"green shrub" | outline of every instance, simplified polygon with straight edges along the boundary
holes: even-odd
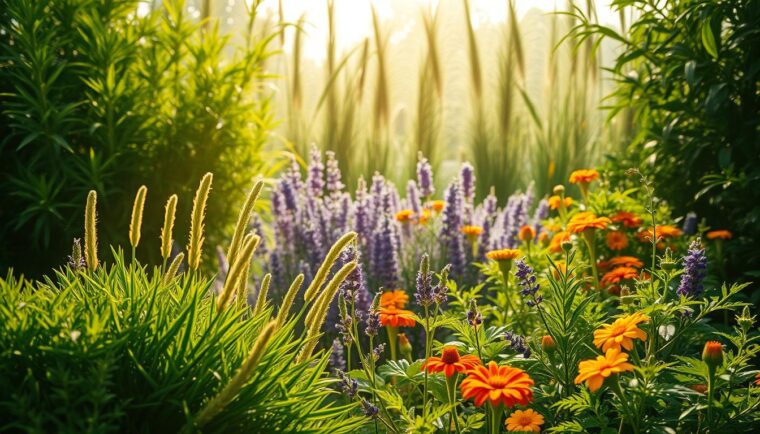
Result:
[[[141,1],[69,0],[1,0],[0,5],[0,99],[1,171],[4,175],[0,187],[0,237],[14,248],[0,252],[0,270],[12,264],[21,271],[37,275],[62,261],[73,237],[81,236],[82,210],[87,191],[94,187],[104,203],[101,229],[113,242],[125,241],[131,195],[141,183],[153,186],[145,209],[150,222],[161,222],[164,200],[171,193],[179,194],[178,212],[186,214],[191,204],[191,188],[207,170],[216,172],[215,195],[209,202],[208,238],[215,243],[235,214],[234,205],[250,184],[253,174],[265,168],[262,148],[272,124],[268,91],[264,91],[265,63],[272,53],[268,47],[274,35],[259,32],[256,19],[257,1],[251,11],[249,31],[234,46],[229,36],[189,18],[182,0],[155,2],[155,9],[137,14]],[[137,253],[147,259],[157,259],[159,226],[148,224],[144,229],[154,247]],[[177,220],[178,230],[185,231],[190,221]]]
[[[760,138],[757,133],[760,128],[760,31],[760,2],[744,0],[694,0],[666,3],[650,0],[625,0],[614,3],[623,12],[632,12],[636,19],[623,31],[585,23],[584,34],[614,38],[623,45],[613,69],[618,85],[612,96],[613,111],[632,110],[641,132],[630,145],[629,157],[614,161],[620,167],[639,167],[653,178],[659,194],[672,203],[680,214],[693,210],[714,229],[730,229],[737,238],[727,247],[729,274],[760,276],[760,255],[755,242],[760,236],[760,205],[754,199],[760,174]]]

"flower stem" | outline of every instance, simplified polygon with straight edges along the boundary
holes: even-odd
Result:
[[[490,410],[491,414],[490,428],[489,432],[492,434],[499,434],[501,430],[501,425],[500,427],[501,421],[502,409],[501,405],[495,406],[489,405]]]
[[[429,316],[429,311],[428,306],[424,306],[425,322],[425,359],[426,361],[430,358],[431,346]],[[423,406],[422,410],[423,414],[423,420],[426,420],[427,410],[428,380],[428,370],[424,368],[424,375],[423,398]]]
[[[457,434],[461,433],[458,419],[457,415],[456,402],[456,385],[457,381],[458,373],[446,378],[448,379],[446,380],[449,402],[451,405],[450,416],[454,423]],[[449,432],[451,427],[449,423]]]

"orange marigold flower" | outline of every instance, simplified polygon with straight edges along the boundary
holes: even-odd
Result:
[[[583,212],[573,216],[568,224],[568,231],[572,233],[581,233],[587,230],[594,229],[605,229],[611,222],[609,218],[596,216],[593,212]]]
[[[536,235],[535,230],[532,226],[528,225],[523,225],[519,231],[518,237],[521,241],[525,242],[530,241],[534,239]]]
[[[408,317],[414,314],[412,311],[390,307],[381,307],[380,312],[380,321],[383,326],[400,327],[414,327],[416,324],[415,319]]]
[[[632,228],[636,228],[640,226],[642,222],[642,219],[631,212],[623,211],[619,211],[618,213],[611,217],[611,220],[616,223],[622,223],[624,227]]]
[[[428,221],[431,216],[431,211],[427,209],[423,209],[418,217],[417,221],[415,221],[419,224],[424,224]]]
[[[564,202],[564,207],[569,208],[573,203],[572,197],[565,197],[564,200],[558,195],[554,195],[549,197],[547,201],[550,209],[554,210],[559,209],[561,204]]]
[[[483,228],[480,226],[468,225],[464,225],[466,226],[461,227],[460,231],[465,235],[469,237],[476,237],[483,233]]]
[[[441,212],[444,208],[446,204],[446,202],[442,200],[434,200],[429,203],[430,208],[437,212]]]
[[[555,234],[552,238],[550,242],[549,248],[550,252],[554,253],[558,253],[562,251],[562,247],[561,246],[564,241],[570,241],[570,233],[568,232],[562,231]]]
[[[657,225],[656,228],[656,234],[657,238],[676,238],[682,235],[682,231],[674,226],[668,225]],[[653,231],[651,227],[638,233],[637,235],[642,242],[651,242],[652,240]]]
[[[630,351],[633,347],[633,339],[646,340],[647,336],[645,332],[638,328],[638,324],[649,321],[648,317],[638,312],[617,319],[611,324],[604,324],[594,332],[594,339],[593,343],[603,351],[610,349],[616,349],[620,350],[621,346],[626,350]]]
[[[599,178],[599,174],[597,170],[593,169],[581,169],[572,172],[569,178],[569,182],[574,184],[581,183],[589,183]]]
[[[620,283],[623,280],[632,280],[639,276],[638,275],[639,271],[635,268],[629,267],[617,267],[603,275],[600,282],[603,286],[607,286]]]
[[[606,234],[606,243],[608,247],[612,250],[617,250],[617,251],[625,249],[629,244],[627,235],[625,233],[618,231],[611,231]]]
[[[706,233],[706,237],[711,240],[719,239],[723,240],[727,240],[732,238],[733,236],[732,232],[728,230],[714,230]]]
[[[541,431],[541,427],[544,423],[544,419],[542,415],[531,409],[525,410],[515,410],[506,420],[505,424],[508,432],[535,432],[537,433]]]
[[[487,367],[480,365],[476,366],[468,372],[468,376],[461,383],[462,398],[466,399],[473,398],[476,406],[482,406],[487,399],[493,407],[502,404],[510,408],[517,404],[526,405],[532,401],[533,397],[532,387],[534,382],[527,373],[520,369],[509,366],[498,366],[496,362],[490,361]]]
[[[612,268],[619,267],[619,266],[628,267],[642,268],[643,264],[638,258],[631,256],[618,256],[612,258],[607,261],[607,265]]]
[[[634,366],[628,362],[628,354],[621,353],[619,348],[610,348],[604,355],[600,355],[595,359],[584,360],[579,363],[579,374],[575,379],[575,384],[579,384],[585,381],[592,392],[597,391],[603,384],[605,379],[616,373],[629,371],[633,371]]]
[[[409,298],[405,291],[398,289],[399,290],[387,291],[383,292],[381,296],[380,303],[380,307],[389,308],[403,309],[408,302]]]
[[[400,211],[395,214],[395,219],[399,222],[404,223],[409,222],[413,219],[414,215],[413,211],[409,209],[405,209]]]
[[[541,347],[543,351],[547,352],[551,352],[555,350],[556,348],[556,343],[552,336],[548,335],[544,335],[541,340]]]
[[[520,251],[517,249],[500,249],[498,250],[493,250],[486,253],[486,257],[493,260],[497,261],[504,261],[516,259],[520,256]]]
[[[422,368],[431,373],[444,372],[447,378],[458,373],[465,373],[476,366],[480,364],[479,357],[472,355],[468,355],[460,356],[456,347],[452,346],[443,346],[441,357],[430,357],[423,363]]]

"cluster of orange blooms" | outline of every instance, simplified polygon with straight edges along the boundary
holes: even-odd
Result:
[[[622,372],[633,371],[634,367],[628,361],[628,355],[622,350],[631,351],[634,345],[634,340],[638,339],[644,341],[648,338],[646,333],[637,326],[641,323],[645,323],[649,318],[638,312],[619,318],[612,323],[603,325],[594,332],[594,345],[604,351],[605,355],[600,355],[595,359],[581,361],[579,365],[579,373],[575,380],[576,385],[585,382],[592,392],[597,391],[603,384],[605,380],[611,376]]]
[[[409,298],[405,291],[401,290],[385,291],[381,296],[380,301],[380,321],[383,326],[394,327],[414,327],[416,323],[412,316],[414,315],[412,311],[404,309],[408,302]]]
[[[395,215],[395,220],[401,223],[424,224],[431,218],[432,212],[439,213],[442,211],[445,206],[445,201],[441,200],[433,200],[426,204],[426,205],[419,213],[415,213],[412,209],[405,209],[398,211]]]
[[[485,367],[478,357],[473,355],[460,355],[456,347],[452,346],[444,346],[440,357],[434,356],[427,359],[421,367],[431,373],[442,373],[448,378],[460,373],[466,375],[460,386],[463,399],[473,398],[475,406],[481,406],[487,402],[495,408],[501,405],[512,408],[516,405],[527,406],[533,399],[533,390],[534,382],[528,374],[521,369],[509,366],[500,366],[492,360]],[[543,416],[531,409],[514,411],[507,419],[505,423],[508,431],[535,432],[540,432],[540,427],[544,422]]]

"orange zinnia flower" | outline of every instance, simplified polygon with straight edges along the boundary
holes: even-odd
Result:
[[[676,238],[683,234],[681,230],[673,226],[669,225],[665,225],[659,226],[659,224],[656,228],[656,234],[657,238]],[[653,231],[651,227],[638,233],[637,235],[642,242],[652,242],[652,237]]]
[[[517,249],[501,249],[497,250],[493,250],[486,253],[486,257],[493,260],[498,261],[496,262],[511,260],[515,259],[520,256],[520,251]]]
[[[384,292],[381,296],[380,303],[380,307],[389,308],[403,309],[406,305],[409,299],[409,298],[405,291],[399,289],[399,290],[388,291]]]
[[[443,347],[441,357],[430,357],[421,367],[431,373],[444,372],[447,378],[458,373],[465,373],[476,366],[480,364],[479,358],[473,355],[468,355],[460,356],[456,347],[450,346]]]
[[[544,423],[544,419],[542,415],[531,409],[525,410],[516,410],[507,418],[505,423],[506,427],[509,432],[540,432],[541,427]]]
[[[549,248],[550,252],[554,253],[558,253],[562,251],[562,247],[561,246],[564,241],[570,241],[570,233],[563,231],[555,234],[552,238],[550,242]]]
[[[446,202],[442,200],[434,200],[429,203],[430,208],[437,212],[441,212],[445,206]]]
[[[584,360],[579,363],[579,374],[575,379],[575,384],[579,384],[585,381],[592,392],[597,391],[602,385],[605,379],[616,373],[629,371],[633,371],[634,366],[627,362],[628,355],[620,352],[619,348],[610,348],[604,355],[600,355],[595,359]]]
[[[569,178],[569,182],[574,184],[581,183],[589,183],[599,178],[599,174],[597,170],[593,169],[580,169],[572,172]]]
[[[466,225],[460,228],[461,232],[468,237],[476,237],[483,233],[483,228],[480,226],[468,225]]]
[[[398,327],[413,327],[417,324],[414,319],[409,317],[414,312],[407,310],[390,307],[381,307],[380,312],[380,321],[383,326]]]
[[[533,397],[532,387],[534,382],[527,373],[520,369],[508,366],[498,366],[496,362],[490,361],[487,367],[480,365],[476,366],[468,372],[468,376],[461,383],[462,398],[466,399],[473,398],[476,406],[481,406],[487,399],[493,407],[502,404],[510,408],[517,404],[526,405],[532,401]]]
[[[554,210],[559,209],[562,202],[564,202],[564,208],[569,208],[573,203],[572,197],[565,197],[563,201],[561,197],[558,195],[554,195],[549,197],[547,201],[550,209]]]
[[[414,216],[414,212],[409,209],[405,209],[400,211],[395,214],[395,219],[398,221],[403,223],[410,222]]]
[[[614,257],[608,260],[607,263],[608,266],[613,268],[621,266],[628,267],[632,267],[639,268],[643,267],[643,263],[637,258],[632,256],[617,256],[619,257]]]
[[[535,238],[535,230],[532,226],[528,225],[523,225],[519,231],[518,238],[522,241],[524,242],[531,241]]]
[[[606,234],[606,243],[608,247],[612,250],[617,250],[617,251],[625,249],[629,245],[628,239],[625,233],[618,231],[611,231]]]
[[[632,280],[638,277],[638,270],[634,268],[630,267],[617,267],[603,275],[601,279],[601,285],[606,286],[619,283],[623,280]]]
[[[640,226],[643,220],[634,214],[635,213],[624,211],[620,211],[610,219],[616,223],[622,223],[625,227],[632,228],[636,228]]]
[[[605,229],[611,222],[609,218],[596,216],[593,212],[583,212],[573,216],[568,224],[568,231],[572,233],[581,233],[590,229]]]
[[[727,230],[714,230],[706,233],[706,237],[711,240],[719,239],[726,240],[731,239],[733,236],[732,232],[731,232]]]
[[[638,328],[638,324],[646,322],[650,319],[641,313],[637,312],[617,319],[611,324],[604,324],[594,332],[594,339],[593,343],[603,351],[610,349],[615,349],[620,350],[621,346],[626,350],[630,351],[633,347],[633,339],[646,340],[647,336],[645,332]]]

